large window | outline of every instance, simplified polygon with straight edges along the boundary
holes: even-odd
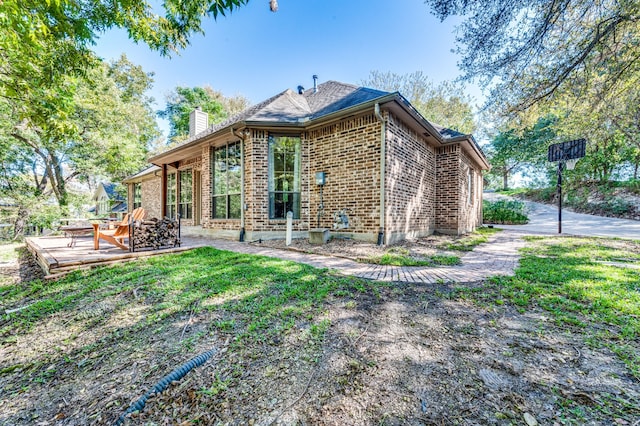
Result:
[[[142,192],[141,183],[134,183],[133,186],[133,210],[142,206]]]
[[[269,201],[269,217],[272,219],[285,219],[288,211],[292,211],[295,219],[300,218],[300,201],[301,153],[301,142],[300,137],[286,136],[269,136],[269,157],[268,161],[269,173],[268,179]]]
[[[239,219],[241,215],[241,148],[239,141],[219,148],[212,148],[211,162],[212,178],[212,218],[217,219]]]
[[[193,199],[193,189],[192,182],[193,184],[192,172],[191,170],[179,171],[180,183],[179,200],[179,213],[181,218],[186,219],[192,219],[193,205],[192,203]]]
[[[176,192],[177,188],[176,173],[172,173],[167,175],[167,186],[166,209],[166,216],[170,218],[176,218]]]

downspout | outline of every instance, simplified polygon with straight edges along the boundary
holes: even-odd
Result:
[[[380,145],[380,226],[378,235],[377,244],[381,246],[384,245],[385,235],[385,180],[386,158],[386,121],[381,113],[379,103],[376,103],[374,107],[374,114],[381,124]]]
[[[241,189],[241,226],[239,238],[239,242],[244,242],[245,236],[245,167],[244,163],[245,157],[244,148],[245,136],[244,132],[239,134],[231,127],[231,131],[233,135],[239,138],[241,142]]]

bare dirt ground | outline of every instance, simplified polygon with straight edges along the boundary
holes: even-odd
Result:
[[[483,306],[469,302],[456,284],[420,285],[396,283],[389,285],[372,284],[364,290],[330,296],[318,317],[299,321],[285,335],[248,344],[237,345],[234,330],[222,331],[219,324],[234,320],[233,312],[212,312],[177,316],[168,323],[152,324],[131,336],[141,294],[134,291],[57,315],[32,333],[30,339],[9,340],[0,347],[0,358],[17,367],[0,371],[0,425],[72,425],[111,424],[156,382],[186,360],[213,347],[218,352],[211,360],[148,401],[143,411],[125,420],[127,425],[451,425],[640,425],[640,384],[609,349],[586,347],[584,331],[559,326],[538,310],[521,314],[513,306]],[[35,351],[43,354],[41,365],[25,365],[20,359]],[[490,283],[480,282],[466,286],[492,289]],[[89,323],[92,331],[76,334],[76,330]],[[17,274],[20,268],[0,272]]]
[[[469,239],[469,237],[462,236],[436,235],[432,235],[410,240],[406,240],[390,246],[380,246],[376,244],[341,238],[332,238],[328,243],[321,245],[310,244],[308,238],[293,239],[291,245],[287,246],[284,240],[263,240],[259,244],[263,246],[281,249],[294,250],[302,252],[348,258],[357,261],[362,261],[368,258],[382,255],[390,251],[398,250],[405,251],[411,257],[419,259],[435,255],[455,255],[459,256],[465,252],[447,249],[447,246]]]
[[[307,324],[301,324],[294,333],[261,345],[232,350],[224,336],[218,336],[219,355],[205,366],[151,401],[141,414],[128,420],[128,424],[142,424],[317,425],[503,425],[514,424],[637,425],[640,418],[638,383],[612,353],[604,349],[594,350],[586,347],[582,337],[568,329],[557,328],[541,313],[520,314],[512,308],[488,309],[447,297],[453,288],[445,286],[439,288],[398,284],[354,297],[330,300],[324,316],[331,323],[323,339],[316,341],[310,335]]]

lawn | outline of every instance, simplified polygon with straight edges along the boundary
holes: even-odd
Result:
[[[312,343],[321,338],[328,324],[321,316],[324,300],[331,294],[350,294],[368,289],[370,285],[365,281],[333,275],[327,271],[277,259],[233,253],[209,248],[201,248],[181,254],[154,257],[113,267],[105,267],[86,272],[73,273],[58,281],[50,282],[34,281],[17,285],[0,285],[1,310],[23,309],[0,317],[0,384],[3,388],[0,400],[6,406],[27,394],[32,395],[64,378],[82,381],[96,381],[94,369],[130,368],[131,364],[143,362],[151,372],[170,371],[173,363],[179,363],[218,343],[219,339],[230,339],[230,350],[241,354],[245,349],[293,335],[305,334]],[[132,395],[128,390],[147,383],[137,376],[115,395],[94,402],[95,406],[86,421],[106,420],[104,413],[117,413]],[[312,360],[317,347],[306,343],[300,348],[300,355]],[[40,417],[45,407],[32,407],[28,415]],[[0,424],[6,421],[20,423],[9,411]],[[102,388],[117,386],[106,381]],[[226,386],[234,383],[231,377],[225,380]],[[90,394],[97,390],[85,389]]]
[[[626,366],[629,373],[634,379],[636,390],[640,381],[640,243],[627,240],[596,238],[528,237],[529,245],[522,252],[523,256],[514,277],[494,277],[481,288],[461,288],[455,292],[458,297],[468,298],[490,309],[508,304],[512,305],[523,315],[541,310],[550,316],[561,332],[580,337],[581,342],[592,350],[611,350]],[[606,413],[609,409],[607,400],[603,399],[587,407],[579,398],[564,400],[565,409],[580,412],[600,410]],[[631,418],[640,419],[640,405],[637,400],[629,405]],[[540,333],[548,332],[541,328]]]
[[[112,424],[134,402],[170,372],[202,352],[214,350],[214,357],[148,401],[144,409],[127,420],[127,424],[212,424],[216,423],[267,424],[464,424],[467,420],[480,424],[523,424],[526,413],[544,424],[631,424],[640,417],[639,396],[640,270],[628,267],[640,264],[640,243],[620,240],[564,238],[530,238],[515,277],[498,277],[473,285],[444,284],[431,285],[385,284],[340,276],[329,271],[282,260],[204,248],[71,274],[59,281],[5,282],[0,286],[0,425],[61,424]]]

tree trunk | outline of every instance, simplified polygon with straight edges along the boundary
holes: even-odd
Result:
[[[16,219],[14,223],[14,228],[13,239],[16,240],[20,238],[24,235],[26,220],[30,213],[28,209],[24,206],[19,206],[18,213]]]
[[[66,207],[68,204],[68,193],[66,187],[66,182],[62,170],[62,166],[59,160],[55,154],[50,153],[50,157],[55,178],[55,182],[51,183],[57,187],[56,193],[58,194],[58,202],[60,207]]]
[[[508,190],[508,180],[509,172],[505,170],[503,173],[503,190]]]

